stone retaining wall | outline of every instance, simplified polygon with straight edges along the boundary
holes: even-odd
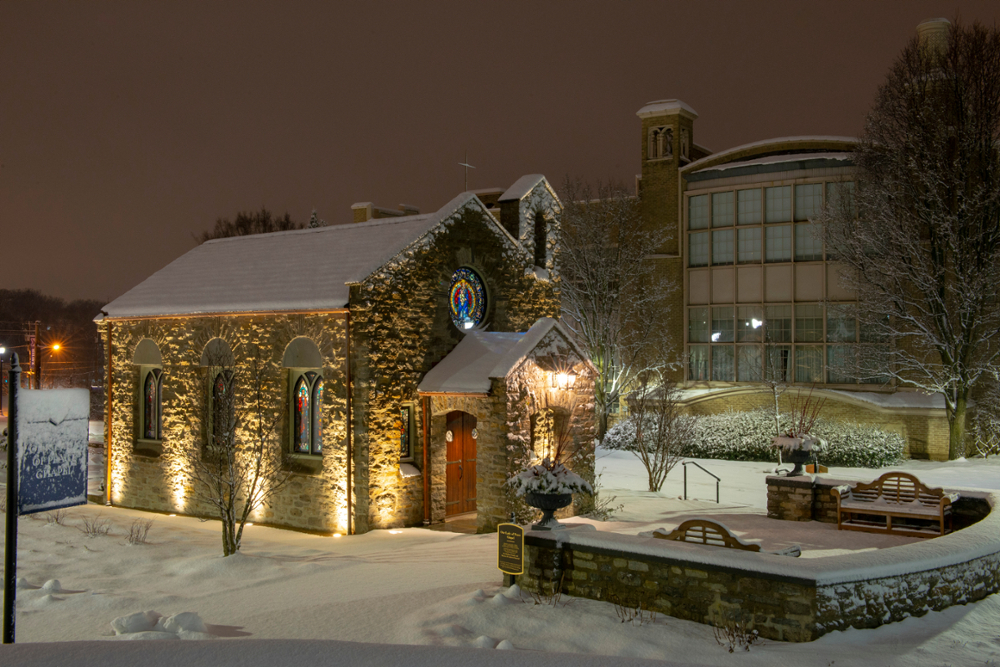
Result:
[[[993,493],[965,492],[956,507],[956,515],[965,529],[944,536],[890,548],[813,559],[782,556],[594,531],[583,526],[554,531],[529,531],[525,537],[525,574],[518,579],[523,590],[552,592],[554,586],[566,594],[633,606],[711,625],[734,617],[749,621],[762,637],[785,641],[811,641],[833,630],[871,627],[978,600],[1000,590],[1000,517],[990,512],[1000,497]],[[823,496],[826,490],[814,495],[811,478],[808,486],[783,485],[787,498]],[[826,480],[816,488],[824,489],[835,480]]]

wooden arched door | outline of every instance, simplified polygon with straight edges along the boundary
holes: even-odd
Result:
[[[446,475],[446,494],[445,515],[450,516],[467,512],[476,511],[476,416],[463,412],[455,411],[447,414],[447,433],[451,433],[450,438],[446,437],[447,452]]]

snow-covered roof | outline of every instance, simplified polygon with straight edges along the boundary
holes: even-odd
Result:
[[[892,393],[833,389],[818,387],[812,390],[816,397],[829,396],[834,399],[851,399],[877,407],[891,410],[900,409],[945,409],[944,398],[940,393],[930,394],[919,391],[897,391]],[[758,385],[741,385],[733,387],[700,387],[683,389],[679,393],[679,400],[686,402],[718,398],[731,394],[754,393],[766,390]]]
[[[520,200],[532,191],[538,184],[544,180],[544,176],[540,174],[530,174],[521,177],[509,188],[500,195],[498,201]]]
[[[568,343],[572,343],[556,319],[542,317],[523,333],[472,331],[443,359],[425,375],[418,388],[420,393],[483,394],[489,391],[492,378],[504,378],[534,350],[552,329],[559,328]]]
[[[664,112],[679,111],[686,112],[694,118],[698,117],[697,112],[687,104],[680,100],[676,99],[668,99],[649,102],[637,112],[637,117],[644,118],[663,114]]]
[[[807,160],[833,160],[849,162],[853,159],[853,154],[846,152],[818,152],[816,153],[800,153],[771,155],[747,160],[725,163],[703,169],[700,172],[729,170],[751,166],[792,162],[799,162]]]
[[[486,394],[490,388],[490,377],[499,360],[505,356],[524,337],[524,333],[474,331],[468,333],[454,349],[425,375],[418,388],[420,393]]]
[[[104,307],[109,317],[119,318],[208,313],[339,309],[348,306],[349,285],[361,281],[441,222],[469,204],[482,206],[472,193],[463,193],[434,213],[373,220],[367,222],[213,240],[199,245]]]
[[[681,167],[680,171],[684,173],[690,173],[706,167],[728,162],[739,153],[752,152],[756,149],[766,150],[770,145],[778,149],[780,145],[786,144],[780,148],[795,150],[799,146],[812,146],[823,145],[827,152],[833,149],[841,149],[845,151],[853,151],[858,140],[852,137],[821,135],[804,135],[766,139],[741,145],[706,156]]]

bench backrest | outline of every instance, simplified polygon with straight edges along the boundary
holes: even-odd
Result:
[[[938,506],[945,492],[939,488],[934,489],[927,487],[912,474],[901,472],[888,472],[873,482],[869,483],[860,483],[851,488],[851,496],[856,499],[873,502],[881,498],[883,502],[906,504],[917,502],[923,505]]]
[[[758,545],[744,543],[730,533],[726,527],[716,522],[705,519],[693,519],[682,522],[673,532],[667,533],[661,529],[653,532],[653,537],[663,539],[725,547],[757,552],[762,548]]]

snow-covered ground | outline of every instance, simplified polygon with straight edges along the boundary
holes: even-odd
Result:
[[[62,525],[50,522],[45,514],[20,519],[18,612],[17,645],[0,647],[0,665],[92,664],[96,666],[190,664],[255,666],[325,664],[352,665],[640,665],[644,664],[790,666],[902,665],[920,667],[1000,665],[1000,598],[996,597],[874,629],[834,632],[808,644],[765,643],[734,655],[716,643],[709,626],[662,616],[641,625],[620,623],[612,604],[564,597],[558,606],[538,604],[528,595],[500,588],[494,535],[465,535],[414,528],[338,538],[253,526],[246,530],[241,554],[223,560],[218,523],[90,505],[67,510]],[[713,514],[739,526],[736,532],[776,543],[790,539],[771,530],[765,517],[764,477],[772,466],[762,463],[698,461],[721,478],[720,504],[716,505],[714,481],[698,469],[689,470],[688,501],[682,500],[682,468],[673,470],[662,493],[646,493],[644,470],[631,454],[603,452],[598,463],[603,489],[625,507],[611,523],[595,522],[599,529],[630,533],[676,524],[688,516]],[[933,486],[1000,489],[1000,462],[976,460],[947,463],[911,462],[902,466]],[[126,642],[114,641],[113,619],[151,610],[166,617],[193,611],[205,623],[194,631],[144,633],[142,637],[205,637],[206,641]],[[781,524],[797,532],[791,539],[811,546],[802,557],[823,557],[841,549],[878,548],[907,540],[833,531],[825,524]],[[153,519],[148,543],[128,547],[123,536],[135,519]],[[111,535],[88,538],[82,530],[85,521],[99,516],[112,522]],[[872,480],[880,471],[836,468],[829,473],[840,478]]]

